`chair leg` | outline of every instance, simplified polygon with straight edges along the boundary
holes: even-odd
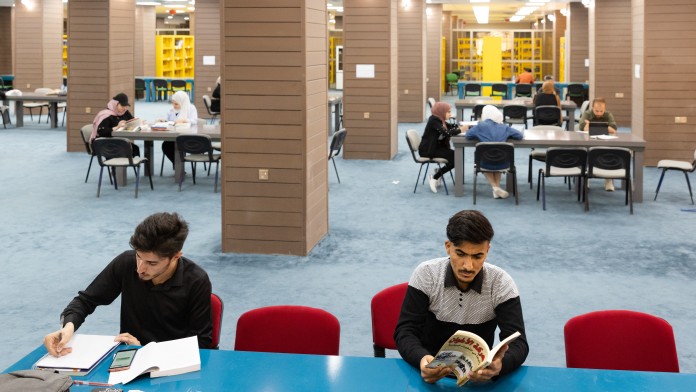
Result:
[[[430,162],[426,163],[426,169],[425,173],[423,177],[422,183],[423,185],[427,177],[429,169],[429,163]],[[422,169],[422,166],[421,167]]]
[[[539,176],[539,180],[537,181],[541,181],[542,204],[544,212],[546,209],[546,204],[545,199],[546,201],[545,194],[545,176],[543,176],[541,171],[540,169]],[[539,186],[538,184],[537,191],[537,201],[539,197]]]
[[[632,182],[630,177],[626,179],[626,184],[627,188],[626,190],[629,201],[630,214],[632,215],[633,213],[633,201],[632,186]]]
[[[161,163],[160,176],[160,178],[163,174],[163,168],[165,160],[165,155],[163,154]]]
[[[111,171],[113,180],[113,184],[116,190],[118,190],[117,178],[116,177],[115,167],[109,168]]]
[[[100,172],[98,182],[97,196],[99,199],[100,195],[100,190],[102,181],[103,171],[103,166],[100,167]]]
[[[420,177],[423,167],[424,164],[421,164],[418,175],[417,180],[415,184],[414,190],[413,193],[416,193],[417,185],[418,187],[418,182],[420,179]],[[426,172],[427,174],[427,171]]]
[[[152,173],[148,170],[146,170],[149,179],[151,190],[154,190],[154,188],[152,180]],[[147,162],[144,164],[148,164]]]
[[[531,190],[532,188],[532,165],[533,159],[531,153],[531,151],[529,156],[528,173],[528,180],[530,187]]]
[[[137,167],[134,167],[135,175],[136,175],[135,192],[135,196],[136,200],[138,198],[139,182],[140,176],[139,178],[140,166],[139,164]]]
[[[515,170],[511,172],[513,177],[513,193],[515,196],[515,204],[518,205],[519,205],[518,195],[518,191],[516,169]]]
[[[88,168],[85,180],[85,183],[87,183],[91,168],[92,163],[94,158],[94,155],[92,155],[90,159],[89,165]]]
[[[583,190],[585,206],[584,210],[585,212],[589,211],[589,193],[588,191],[589,177],[585,177],[584,182]]]
[[[333,164],[337,178],[339,185],[340,183],[340,178],[338,174],[335,162],[334,157],[332,157],[331,160]]]
[[[476,169],[474,169],[473,188],[473,204],[476,205],[476,200],[477,178],[477,173]]]
[[[686,180],[690,196],[692,203],[693,206],[694,202],[692,190],[690,183],[689,177],[687,172],[686,171],[682,172],[684,173]]]
[[[446,195],[448,195],[448,191],[445,178],[444,179],[444,175],[441,176],[441,177],[446,193]],[[441,166],[438,162],[438,169],[441,169]]]
[[[64,126],[64,123],[67,110],[67,107],[66,107],[64,108],[63,109],[63,116],[61,124],[61,126]]]
[[[196,182],[196,169],[197,165],[195,162],[191,162],[191,166],[192,174],[193,183],[195,186]]]

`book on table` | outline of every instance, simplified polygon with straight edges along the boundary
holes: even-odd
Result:
[[[117,128],[116,131],[132,131],[134,132],[140,130],[142,125],[142,119],[136,117],[125,122],[125,124],[121,127]]]
[[[176,375],[201,370],[201,363],[197,337],[194,336],[185,338],[161,342],[151,342],[138,349],[128,370],[110,372],[108,382],[110,384],[126,384],[142,374],[149,373],[151,378]]]
[[[114,341],[115,336],[92,335],[75,334],[65,347],[72,347],[72,352],[61,357],[57,357],[47,354],[34,364],[35,369],[52,371],[72,376],[82,376],[88,374],[92,370],[121,343]]]
[[[490,365],[497,352],[506,344],[520,336],[520,332],[515,332],[491,349],[483,338],[474,333],[460,330],[454,333],[443,345],[435,357],[426,367],[431,368],[450,367],[457,379],[457,385],[461,386],[468,381],[467,372],[475,372]]]

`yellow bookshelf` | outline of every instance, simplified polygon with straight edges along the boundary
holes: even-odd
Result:
[[[194,78],[194,37],[187,35],[160,35],[156,37],[156,76],[172,78]]]
[[[67,63],[68,65],[67,58],[68,58],[67,35],[63,35],[62,37],[63,41],[62,62],[62,72],[63,78],[67,78]]]
[[[336,47],[343,44],[343,38],[340,36],[335,36],[333,37],[329,37],[329,85],[335,85],[336,81]]]

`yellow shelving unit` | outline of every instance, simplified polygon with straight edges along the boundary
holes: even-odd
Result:
[[[156,38],[156,76],[172,78],[194,78],[194,37],[189,35],[158,35]]]
[[[532,67],[532,61],[539,62],[543,59],[542,52],[542,38],[515,38],[514,41],[516,59],[520,61],[519,66],[520,69],[528,68],[533,68],[533,72],[535,80],[542,80],[542,71],[538,62],[536,67]]]
[[[329,83],[332,87],[336,82],[336,47],[343,44],[343,37],[330,37],[329,40]]]
[[[68,61],[67,63],[68,54],[67,39],[67,35],[63,35],[62,37],[63,41],[62,62],[62,72],[63,78],[67,78],[67,67]]]

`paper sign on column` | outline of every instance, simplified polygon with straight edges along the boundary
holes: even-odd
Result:
[[[108,382],[109,384],[128,383],[140,375],[149,372],[151,378],[175,375],[201,370],[201,363],[197,337],[193,336],[191,337],[161,342],[151,342],[138,350],[129,369],[110,373]]]
[[[373,64],[356,64],[356,78],[374,78],[375,76],[375,65]]]

